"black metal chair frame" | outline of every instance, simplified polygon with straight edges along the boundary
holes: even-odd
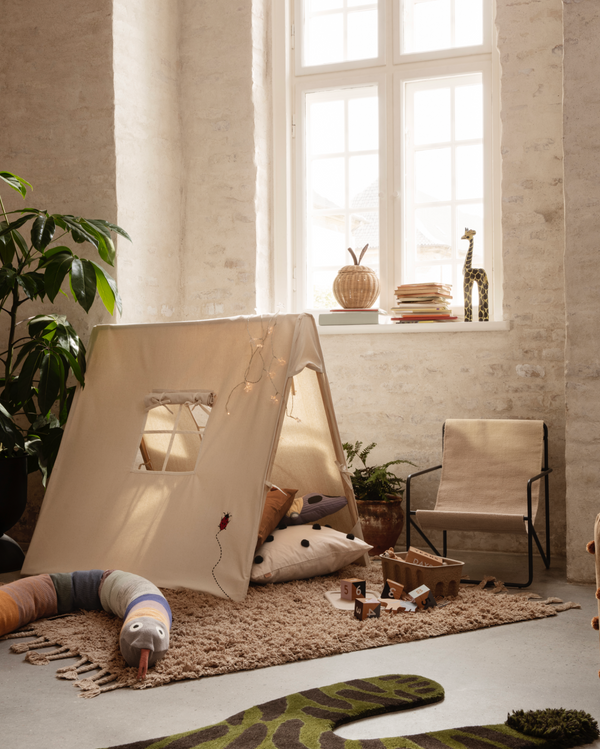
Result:
[[[544,446],[542,471],[537,475],[529,479],[527,483],[527,515],[523,517],[527,524],[528,536],[528,580],[524,583],[505,582],[504,585],[508,587],[525,588],[531,585],[533,578],[533,544],[534,540],[547,570],[550,565],[550,531],[549,508],[549,474],[553,471],[548,466],[548,429],[544,422],[543,429]],[[407,519],[406,530],[406,544],[407,552],[411,544],[411,526],[415,529],[436,555],[447,557],[447,531],[443,530],[443,551],[442,555],[412,518],[417,512],[411,509],[411,483],[414,478],[442,468],[442,464],[426,469],[410,474],[406,480],[405,502]],[[533,524],[531,487],[534,481],[544,479],[545,523],[546,549],[544,552]],[[466,579],[460,582],[477,584],[482,581]],[[442,447],[444,438],[445,423],[442,430]]]

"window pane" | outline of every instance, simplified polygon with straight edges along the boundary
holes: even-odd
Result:
[[[415,153],[415,178],[416,202],[420,203],[447,200],[451,199],[451,148],[446,148],[420,151]]]
[[[344,4],[344,0],[306,0],[307,11],[310,13],[331,10],[342,9]]]
[[[450,205],[441,207],[431,207],[416,209],[415,214],[415,251],[417,262],[424,261],[451,259],[452,255],[452,219]]]
[[[377,0],[369,0],[358,2],[351,0],[345,4],[339,0],[304,0],[303,30],[304,48],[304,64],[308,66],[341,63],[348,61],[372,59],[378,57],[378,25],[379,13]]]
[[[456,195],[458,199],[483,198],[483,149],[481,145],[474,145],[470,146],[458,146],[456,149]]]
[[[365,207],[377,207],[379,198],[379,168],[377,155],[366,155],[364,156],[353,156],[349,158],[349,185],[350,207],[354,208]]]
[[[314,264],[318,266],[343,266],[346,262],[348,256],[345,244],[346,231],[344,214],[314,215],[309,227],[310,237],[310,244],[313,249],[313,256]]]
[[[455,304],[462,305],[462,269],[468,244],[460,240],[466,227],[476,229],[474,267],[483,267],[484,258],[483,165],[483,84],[480,72],[405,82],[406,121],[405,148],[407,176],[403,198],[404,215],[403,228],[403,280],[407,283],[423,281],[443,281],[454,284]],[[442,147],[434,148],[433,143],[443,143]]]
[[[330,158],[328,159],[315,159],[312,163],[312,198],[314,209],[345,207],[345,158]]]
[[[305,38],[306,47],[305,54],[307,65],[318,65],[339,62],[344,60],[344,39],[343,14],[336,13],[312,17],[307,23]]]
[[[455,136],[457,140],[480,139],[483,137],[483,87],[481,83],[480,85],[457,86],[455,90]]]
[[[451,141],[451,89],[447,87],[438,89],[416,91],[414,95],[414,141],[416,145],[437,143]]]
[[[379,138],[379,103],[375,91],[375,95],[365,98],[352,99],[348,102],[349,138],[349,151],[378,150]]]
[[[310,141],[309,148],[313,154],[321,154],[343,152],[345,140],[345,128],[344,105],[343,101],[332,101],[330,102],[316,102],[311,106],[309,135]]]
[[[347,19],[348,28],[347,60],[356,60],[373,58],[377,57],[378,51],[378,14],[377,10],[364,11],[349,13]]]
[[[339,305],[333,294],[333,283],[337,274],[337,270],[333,271],[317,271],[313,272],[308,284],[309,289],[308,308],[327,309],[337,309]]]
[[[201,443],[201,437],[197,434],[183,434],[175,433],[171,449],[166,466],[164,470],[171,472],[190,471],[194,469],[200,451]]]
[[[365,265],[378,272],[379,268],[379,213],[375,211],[368,212],[364,212],[351,214],[350,219],[350,226],[351,236],[350,245],[356,253],[362,251],[365,245],[369,245],[368,249],[363,258],[360,264]],[[347,256],[348,264],[353,262],[348,253]]]
[[[455,42],[454,46],[459,47],[483,44],[483,7],[482,0],[459,0],[455,5]]]
[[[415,283],[425,283],[434,282],[452,284],[452,266],[449,264],[445,265],[436,265],[418,266],[415,270]],[[454,300],[456,298],[456,289],[453,289]]]
[[[370,85],[358,87],[310,92],[305,95],[306,129],[307,133],[305,158],[308,190],[306,205],[306,306],[313,308],[331,308],[333,303],[332,284],[339,268],[352,262],[346,248],[360,249],[369,243],[369,250],[363,261],[375,270],[379,268],[379,103],[377,86]]]
[[[478,45],[483,44],[483,0],[401,0],[401,52],[405,54]]]

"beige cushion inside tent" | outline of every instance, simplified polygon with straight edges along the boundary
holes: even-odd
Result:
[[[348,507],[328,520],[333,527],[362,536],[332,404],[321,348],[313,317],[307,314],[246,317],[183,323],[97,326],[92,335],[85,389],[78,390],[23,570],[27,574],[97,568],[118,568],[139,574],[164,587],[188,587],[241,601],[247,590],[265,494],[272,484],[297,487],[300,494],[310,491],[347,495]],[[185,393],[206,392],[215,394],[196,463],[184,457],[179,471],[140,470],[139,449],[144,427],[156,417],[144,405],[149,393]],[[286,404],[294,381],[294,413],[301,421],[286,416]],[[244,387],[245,372],[254,384],[249,390]],[[164,445],[155,446],[158,462]]]

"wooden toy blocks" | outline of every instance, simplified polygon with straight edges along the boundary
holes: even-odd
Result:
[[[341,579],[341,587],[340,598],[343,600],[347,600],[352,601],[358,598],[365,598],[366,594],[366,581],[357,578]]]
[[[428,552],[417,549],[411,546],[406,554],[405,561],[408,563],[426,567],[435,567],[444,565],[443,559]]]
[[[381,602],[377,599],[356,598],[355,602],[354,615],[355,618],[362,621],[368,618],[379,618],[381,610]]]
[[[381,597],[383,599],[391,599],[400,600],[403,595],[404,587],[402,584],[388,578],[385,582],[383,590]]]

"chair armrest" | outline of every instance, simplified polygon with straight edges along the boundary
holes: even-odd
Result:
[[[411,480],[416,477],[442,468],[442,465],[438,465],[411,474],[407,476],[406,483],[406,489],[405,504],[407,515],[410,519],[410,514],[412,514],[410,508],[410,488]]]
[[[529,479],[527,483],[527,517],[529,521],[531,521],[532,515],[532,495],[531,497],[532,483],[535,481],[548,476],[548,474],[552,472],[552,469],[545,469],[535,476]],[[547,490],[546,493],[546,516],[547,518],[548,503]],[[549,528],[547,525],[547,532],[549,532]],[[546,483],[546,490],[548,485]]]
[[[425,474],[442,468],[442,465],[438,465],[433,467],[416,472],[409,474],[406,479],[407,483],[413,478],[417,476]]]
[[[542,472],[528,480],[528,487],[530,487],[533,482],[537,480],[542,478],[552,472],[553,469],[548,469],[542,471]]]
[[[410,541],[411,523],[415,523],[411,520],[411,515],[416,513],[411,511],[410,502],[410,492],[411,480],[414,478],[442,468],[442,465],[437,465],[408,475],[406,481],[405,505],[406,511],[406,540],[407,552],[410,546]]]

